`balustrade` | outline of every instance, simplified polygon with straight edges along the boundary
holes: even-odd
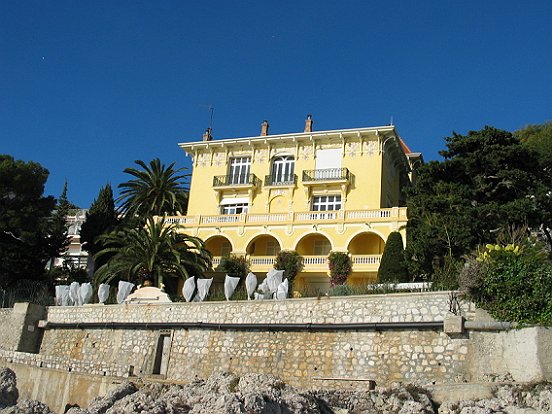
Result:
[[[176,223],[187,226],[206,226],[220,224],[220,225],[247,224],[255,225],[287,222],[291,223],[296,222],[337,222],[335,223],[382,221],[397,220],[406,220],[406,207],[400,208],[381,209],[365,210],[355,210],[349,211],[345,210],[325,211],[292,212],[286,213],[266,213],[262,214],[256,213],[227,214],[211,215],[185,216],[172,216],[165,219],[167,223]]]

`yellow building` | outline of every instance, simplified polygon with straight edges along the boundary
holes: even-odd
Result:
[[[329,287],[327,256],[330,251],[348,252],[352,256],[353,272],[348,281],[355,284],[375,281],[384,246],[390,232],[400,231],[404,240],[407,218],[403,190],[413,179],[412,166],[421,160],[421,154],[411,152],[399,136],[394,126],[388,126],[322,131],[312,131],[313,120],[308,115],[303,133],[268,135],[268,122],[263,122],[260,136],[242,138],[213,140],[208,129],[202,141],[178,144],[193,160],[188,216],[170,217],[168,222],[179,222],[187,233],[202,238],[214,257],[213,264],[215,269],[223,256],[229,253],[248,256],[253,272],[261,276],[272,267],[276,254],[281,250],[297,250],[304,258],[304,269],[296,278],[293,288],[326,291]]]

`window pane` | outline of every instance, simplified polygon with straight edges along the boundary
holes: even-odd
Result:
[[[312,201],[312,211],[326,211],[341,210],[341,195],[331,195],[329,196],[313,196]]]

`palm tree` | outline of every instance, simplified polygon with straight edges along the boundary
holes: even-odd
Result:
[[[147,165],[141,160],[134,161],[143,169],[127,168],[123,171],[136,178],[119,185],[121,192],[118,201],[122,202],[121,207],[123,213],[128,217],[137,216],[144,219],[148,216],[160,216],[180,213],[185,214],[187,206],[188,194],[184,186],[184,181],[188,176],[181,173],[185,168],[174,169],[174,162],[167,167],[157,157]]]
[[[162,286],[164,276],[178,277],[186,279],[192,276],[199,276],[205,271],[211,268],[211,254],[205,248],[204,243],[201,239],[178,232],[179,225],[166,223],[163,217],[158,220],[148,217],[144,226],[139,225],[133,228],[122,226],[110,233],[100,236],[99,240],[104,247],[93,257],[96,259],[105,255],[112,255],[107,263],[98,268],[94,277],[96,284],[107,283],[116,278],[134,282],[139,281],[142,277],[151,276],[158,287]]]

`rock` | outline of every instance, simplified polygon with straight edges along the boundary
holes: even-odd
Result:
[[[12,406],[16,404],[19,396],[18,391],[16,387],[16,376],[15,372],[8,368],[0,369],[0,409],[7,407]]]
[[[77,408],[72,408],[67,411],[67,414],[104,414],[118,401],[127,396],[136,392],[137,388],[135,384],[127,382],[120,385],[103,397],[97,397],[93,399],[90,405],[87,409]]]
[[[38,401],[32,400],[23,400],[16,404],[16,405],[0,410],[0,414],[55,414],[50,410],[48,406]]]

